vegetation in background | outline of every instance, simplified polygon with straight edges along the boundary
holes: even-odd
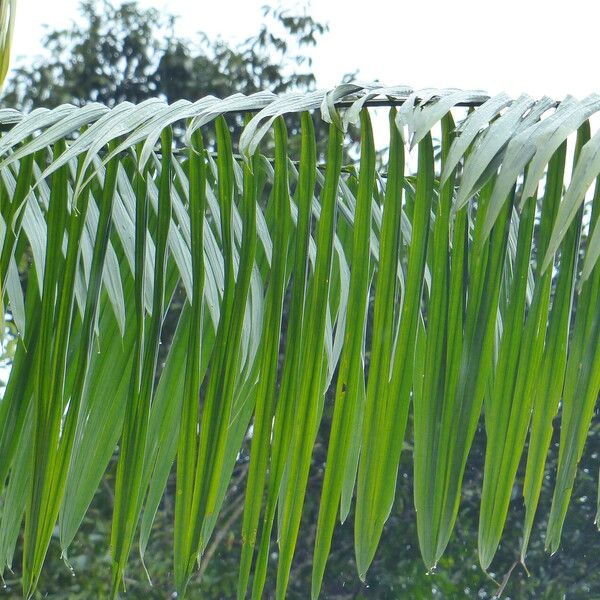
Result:
[[[151,8],[142,8],[135,2],[126,2],[116,5],[108,0],[83,0],[80,5],[80,18],[68,28],[48,31],[43,40],[44,53],[32,59],[17,61],[3,95],[3,105],[28,110],[40,107],[54,108],[67,102],[80,106],[89,102],[98,102],[110,106],[126,101],[136,103],[156,97],[172,102],[182,99],[195,100],[208,95],[223,98],[235,93],[251,94],[264,90],[280,93],[315,90],[315,79],[311,69],[314,48],[327,29],[327,25],[316,21],[305,8],[294,11],[263,7],[264,21],[259,31],[240,44],[231,44],[224,38],[212,39],[200,31],[193,41],[175,35],[176,17]],[[234,136],[239,135],[243,121],[243,115],[233,115],[229,122]],[[326,128],[316,132],[320,149],[325,149]],[[297,132],[297,124],[291,119],[288,123],[292,134]],[[212,145],[215,139],[208,139],[207,144]]]

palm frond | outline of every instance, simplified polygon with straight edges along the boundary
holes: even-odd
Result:
[[[176,587],[182,595],[213,534],[241,449],[249,448],[238,597],[255,597],[263,596],[274,527],[278,545],[277,598],[284,598],[299,533],[315,443],[331,402],[333,407],[315,542],[312,598],[319,596],[338,511],[341,522],[353,513],[357,570],[364,579],[393,506],[404,439],[413,441],[414,495],[419,542],[425,566],[433,569],[448,546],[457,517],[465,468],[478,425],[485,427],[487,441],[479,523],[479,562],[487,570],[499,546],[519,466],[526,450],[522,560],[526,554],[545,473],[554,416],[562,406],[559,460],[546,540],[548,550],[556,550],[600,387],[600,184],[600,133],[591,131],[590,119],[600,108],[600,98],[552,100],[488,95],[478,91],[392,88],[346,84],[330,90],[276,96],[270,92],[165,104],[156,98],[139,104],[67,106],[24,113],[0,109],[0,279],[3,305],[20,332],[0,410],[0,558],[3,568],[11,568],[20,529],[24,531],[22,570],[24,595],[34,593],[56,524],[65,556],[112,456],[117,462],[112,534],[113,594],[118,595],[136,534],[144,557],[156,511],[176,461],[174,568]],[[389,149],[383,165],[378,165],[368,105],[379,100],[391,105]],[[357,122],[361,137],[358,164],[343,166],[345,131]],[[293,157],[284,115],[297,117],[301,154]],[[227,118],[232,113],[248,115],[240,140],[232,140]],[[330,127],[326,155],[317,155],[315,124]],[[205,129],[214,126],[216,145],[205,145]],[[434,153],[435,137],[441,137],[441,154]],[[3,2],[0,16],[13,15]],[[413,146],[418,163],[411,173]]]

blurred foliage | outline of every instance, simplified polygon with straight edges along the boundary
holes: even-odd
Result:
[[[175,33],[176,17],[129,1],[115,7],[109,0],[83,0],[79,6],[80,18],[68,28],[48,31],[42,41],[46,52],[30,61],[21,58],[6,85],[2,99],[3,105],[29,110],[39,107],[52,108],[68,102],[78,106],[95,101],[111,106],[124,101],[137,103],[159,96],[169,103],[182,98],[194,101],[208,94],[221,98],[237,93],[250,94],[264,90],[280,93],[315,89],[315,78],[310,69],[312,62],[310,52],[328,27],[312,18],[306,8],[291,11],[263,6],[263,22],[258,33],[235,46],[221,38],[212,39],[200,31],[195,40],[178,38]],[[239,135],[243,122],[243,115],[234,115],[229,121],[234,139]],[[327,129],[320,129],[317,135],[320,148],[325,149]],[[299,122],[291,117],[287,122],[292,135],[298,132]],[[205,143],[210,147],[214,141],[208,138]]]
[[[316,44],[328,27],[316,21],[305,12],[292,13],[279,9],[264,8],[264,22],[259,32],[238,46],[233,46],[220,38],[213,40],[200,32],[195,42],[176,37],[174,30],[176,18],[152,8],[142,8],[135,2],[125,2],[117,7],[107,0],[84,0],[80,6],[81,21],[73,22],[69,29],[50,30],[42,41],[45,51],[43,55],[14,69],[4,97],[4,104],[26,108],[45,106],[51,108],[66,103],[82,105],[90,101],[96,101],[112,106],[125,100],[136,103],[158,96],[170,102],[182,98],[193,100],[210,94],[221,98],[236,92],[248,94],[267,89],[276,93],[314,88],[315,79],[310,70],[311,58],[305,51]]]
[[[195,99],[207,94],[223,97],[236,92],[250,93],[263,89],[279,92],[313,89],[315,82],[307,52],[328,29],[303,10],[297,13],[265,7],[265,21],[258,33],[236,48],[220,38],[213,41],[201,33],[197,43],[177,38],[174,32],[175,17],[128,2],[116,7],[106,1],[87,0],[80,5],[82,20],[68,29],[49,31],[44,40],[46,55],[16,68],[2,103],[22,108],[97,101],[112,105],[122,101],[140,102],[159,95],[170,101],[181,98]],[[573,495],[575,499],[565,524],[561,551],[550,558],[544,551],[543,536],[556,464],[556,444],[552,448],[542,500],[527,559],[528,574],[518,562],[523,509],[520,473],[513,495],[506,534],[489,575],[480,570],[477,554],[477,522],[485,446],[484,430],[478,431],[464,481],[463,500],[453,540],[435,572],[427,573],[420,557],[412,499],[410,439],[401,464],[396,501],[376,556],[364,583],[358,579],[354,560],[353,515],[336,530],[324,582],[323,597],[328,599],[451,598],[491,598],[502,589],[504,598],[518,600],[530,598],[579,600],[600,597],[600,538],[593,523],[596,507],[596,472],[600,447],[600,431],[596,425],[590,434]],[[109,546],[115,465],[112,461],[67,557],[61,557],[57,538],[51,544],[37,598],[69,599],[106,598],[111,584]],[[188,595],[212,600],[235,597],[241,543],[240,532],[248,454],[241,453],[224,511],[198,573],[191,582]],[[159,509],[143,566],[138,554],[133,553],[126,581],[128,598],[150,600],[173,597],[172,540],[174,483],[172,479]],[[291,576],[288,598],[300,600],[309,597],[312,552],[333,399],[328,398],[324,419],[315,450],[303,522]],[[18,579],[6,577],[0,598],[20,598],[20,585]],[[165,338],[173,334],[181,304],[176,302],[164,326]],[[265,590],[271,597],[275,585],[273,568]],[[273,543],[272,564],[276,559],[276,547]],[[145,566],[152,582],[143,576]],[[293,136],[296,123],[289,125]]]

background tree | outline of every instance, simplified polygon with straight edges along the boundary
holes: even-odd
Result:
[[[16,69],[2,104],[24,108],[96,101],[111,105],[124,101],[137,102],[159,95],[170,101],[182,98],[193,100],[208,94],[223,97],[236,92],[251,93],[265,88],[278,92],[312,89],[315,85],[307,52],[327,29],[306,12],[294,13],[265,9],[266,22],[255,36],[238,46],[201,35],[196,43],[175,37],[173,17],[127,2],[116,8],[111,3],[88,0],[81,4],[82,24],[64,30],[50,31],[44,41],[47,54]],[[412,502],[412,478],[410,453],[404,453],[395,505],[365,585],[358,580],[354,563],[352,513],[345,525],[337,530],[324,584],[325,598],[368,598],[491,597],[498,587],[478,568],[476,552],[478,501],[483,465],[485,435],[481,429],[476,438],[464,486],[464,499],[456,536],[435,574],[426,574],[418,549]],[[596,431],[590,436],[575,494],[577,500],[565,528],[562,553],[548,558],[540,541],[541,522],[535,532],[528,556],[529,579],[518,566],[504,588],[510,598],[587,598],[600,592],[600,576],[594,566],[600,543],[592,531],[595,485],[590,470],[597,460],[598,438]],[[108,545],[114,469],[112,464],[68,556],[73,573],[61,562],[56,544],[49,552],[44,577],[44,596],[58,598],[105,597],[110,586]],[[240,549],[239,532],[247,456],[242,455],[236,468],[236,480],[201,573],[192,583],[191,594],[201,592],[206,599],[234,597]],[[329,397],[313,461],[303,528],[306,533],[299,541],[289,593],[291,598],[306,598],[310,584],[310,565],[332,405]],[[128,580],[128,597],[163,598],[173,590],[171,547],[174,491],[171,484],[162,502],[147,554],[154,588],[145,580]],[[509,533],[493,566],[499,582],[509,571],[519,554],[519,538]],[[522,521],[522,501],[514,497],[507,530]],[[0,596],[19,597],[18,583],[8,578]],[[129,574],[141,573],[141,565],[132,565]],[[173,330],[167,325],[164,332],[167,344]],[[549,499],[550,482],[546,482],[546,503]],[[174,303],[172,321],[181,304]],[[274,580],[268,580],[268,591],[274,590]]]
[[[137,103],[158,96],[170,102],[180,99],[196,100],[207,95],[223,98],[236,93],[251,94],[265,89],[277,93],[314,90],[316,81],[310,69],[312,62],[311,51],[328,27],[312,18],[306,9],[291,12],[266,6],[263,10],[264,20],[258,32],[238,45],[233,45],[221,38],[212,39],[200,31],[195,40],[183,39],[175,35],[176,17],[151,8],[142,8],[135,2],[124,2],[117,7],[108,0],[83,0],[79,8],[82,19],[68,28],[49,31],[42,41],[45,52],[30,62],[22,62],[14,70],[2,101],[7,105],[29,110],[33,107],[53,108],[67,102],[80,106],[88,102],[97,102],[110,106],[126,101]],[[235,140],[243,123],[242,116],[233,115],[230,120]],[[317,131],[320,148],[324,150],[325,128]],[[291,134],[296,133],[298,124],[290,118],[288,124]]]
[[[86,0],[80,4],[81,22],[75,22],[68,28],[48,32],[42,42],[45,49],[45,54],[15,69],[3,100],[7,105],[28,108],[42,106],[52,108],[64,103],[82,104],[95,101],[111,106],[127,100],[134,103],[158,96],[170,102],[181,98],[195,100],[206,95],[224,97],[237,92],[248,94],[267,89],[277,93],[315,88],[315,79],[310,69],[312,59],[307,52],[327,29],[326,25],[316,21],[305,11],[291,13],[278,9],[264,8],[265,20],[259,32],[238,46],[233,46],[222,39],[212,40],[202,33],[193,41],[176,37],[174,29],[176,17],[164,14],[153,8],[143,9],[134,2],[125,2],[117,7],[107,0]]]

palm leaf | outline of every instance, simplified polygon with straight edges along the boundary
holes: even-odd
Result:
[[[240,451],[249,445],[238,598],[263,596],[274,528],[278,545],[277,598],[285,597],[322,421],[329,434],[314,551],[312,597],[319,596],[337,516],[354,521],[357,570],[364,579],[393,508],[404,438],[413,442],[414,496],[419,542],[426,568],[434,568],[449,542],[458,513],[464,473],[478,424],[484,423],[487,441],[479,522],[479,551],[482,568],[490,566],[502,535],[523,452],[529,436],[523,493],[526,508],[521,555],[525,558],[544,477],[554,415],[560,408],[561,428],[558,467],[546,544],[556,550],[600,387],[600,266],[600,185],[591,199],[587,191],[600,176],[599,141],[588,120],[600,107],[598,96],[556,102],[464,91],[345,84],[334,89],[277,96],[269,92],[166,104],[158,99],[108,108],[97,103],[31,111],[0,110],[0,286],[2,303],[19,328],[16,350],[0,411],[0,561],[10,568],[21,527],[24,532],[22,571],[24,594],[29,597],[38,585],[46,552],[57,521],[64,557],[111,459],[118,461],[112,533],[113,595],[118,595],[139,525],[141,555],[145,554],[156,511],[176,462],[174,570],[178,591],[183,595],[217,525]],[[390,146],[386,164],[378,167],[368,106],[380,98],[390,105]],[[343,165],[346,127],[359,121],[361,140],[357,164]],[[286,124],[299,119],[300,162],[292,159]],[[248,114],[239,140],[232,139],[226,120],[229,113]],[[328,125],[328,151],[319,165],[314,127]],[[215,124],[216,147],[203,148],[203,130]],[[173,149],[171,129],[185,120],[188,127]],[[15,11],[1,3],[0,22],[10,22]],[[415,173],[405,145],[417,146]],[[441,132],[441,155],[437,160],[432,137]],[[176,324],[173,334],[163,325],[168,315]],[[577,131],[572,151],[566,140]]]

